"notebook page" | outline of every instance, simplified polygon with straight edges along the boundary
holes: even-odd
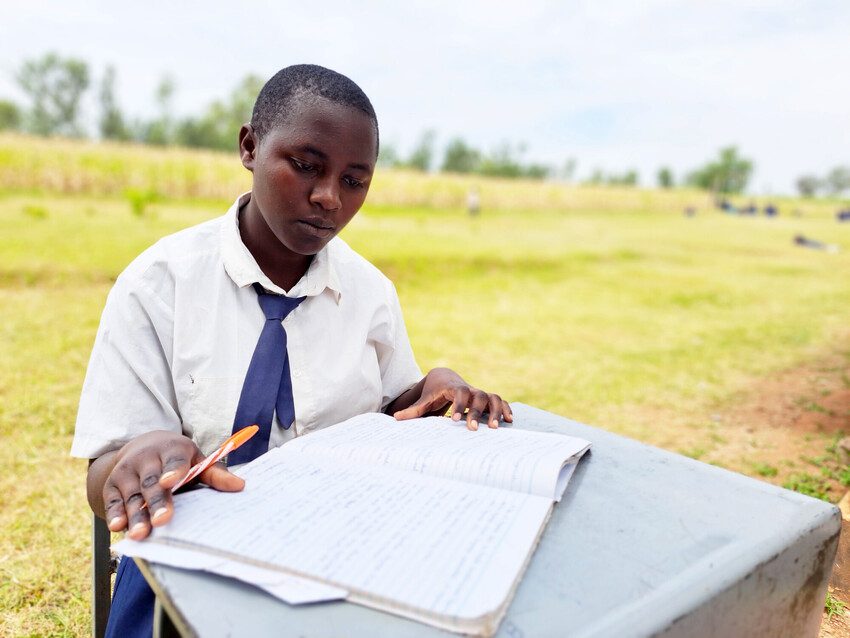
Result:
[[[467,628],[502,611],[552,506],[548,499],[381,468],[309,459],[283,446],[239,469],[247,484],[242,493],[222,493],[204,489],[176,496],[174,517],[168,525],[155,529],[149,541],[206,548],[225,556],[311,578],[348,590],[353,600],[452,629]]]
[[[373,465],[386,465],[420,473],[547,497],[559,501],[571,472],[560,472],[568,461],[577,459],[591,445],[586,440],[564,435],[508,428],[491,429],[483,426],[476,431],[467,430],[464,422],[455,422],[441,416],[399,421],[385,414],[367,413],[291,441],[285,446],[308,456],[320,456]]]

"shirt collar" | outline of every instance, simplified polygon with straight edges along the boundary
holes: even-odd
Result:
[[[258,283],[268,291],[293,297],[320,295],[326,288],[334,295],[335,301],[339,303],[341,292],[335,261],[335,238],[315,255],[307,271],[288,293],[272,282],[262,271],[253,256],[242,241],[239,230],[238,215],[239,211],[250,199],[251,193],[247,192],[240,196],[233,204],[224,217],[220,235],[221,252],[225,270],[237,286],[244,287]]]

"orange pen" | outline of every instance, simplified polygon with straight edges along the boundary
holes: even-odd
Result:
[[[192,467],[188,472],[178,483],[173,486],[171,491],[173,492],[195,478],[210,466],[234,450],[238,448],[254,436],[259,429],[258,425],[251,425],[240,430],[224,441],[220,447],[209,456],[202,461]]]

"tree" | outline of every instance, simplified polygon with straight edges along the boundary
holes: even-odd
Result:
[[[572,182],[576,173],[578,162],[575,158],[568,158],[563,164],[558,176],[566,182]]]
[[[265,83],[264,77],[254,74],[248,74],[237,84],[231,92],[229,97],[227,111],[230,118],[234,125],[233,136],[233,144],[236,145],[238,138],[238,132],[242,124],[250,122],[255,102],[258,95]]]
[[[169,144],[173,139],[173,118],[172,101],[176,88],[175,82],[171,76],[165,74],[161,79],[155,91],[155,99],[159,108],[159,117],[145,125],[141,133],[142,141],[150,144],[161,145]]]
[[[174,142],[179,145],[196,148],[218,148],[219,136],[214,123],[210,120],[205,118],[186,118],[178,123],[175,127],[173,138]]]
[[[536,163],[532,163],[523,167],[522,176],[534,179],[546,179],[553,171],[551,167],[547,165]]]
[[[13,102],[6,100],[0,100],[0,130],[20,130],[22,123],[22,116],[20,108]]]
[[[481,161],[481,155],[479,151],[468,145],[460,138],[455,138],[447,146],[441,170],[446,172],[463,173],[471,173],[477,170]]]
[[[609,174],[605,181],[610,185],[631,186],[637,185],[639,178],[637,171],[633,169],[631,169],[621,174]]]
[[[264,83],[261,77],[254,75],[248,75],[239,82],[225,101],[215,100],[200,118],[187,118],[177,125],[175,134],[176,142],[186,146],[212,148],[222,150],[234,150],[237,146],[239,130],[243,124],[250,121],[255,100]]]
[[[421,171],[428,171],[432,164],[436,134],[433,130],[426,130],[422,135],[419,142],[412,152],[409,158],[403,165]]]
[[[40,58],[25,61],[16,75],[16,81],[29,98],[31,105],[28,115],[28,128],[31,132],[41,135],[61,134],[71,136],[78,136],[82,134],[82,129],[78,121],[80,98],[89,85],[89,71],[85,62],[72,58],[62,59],[55,53],[49,53]]]
[[[817,176],[811,175],[802,175],[796,181],[796,187],[801,197],[813,197],[822,188],[822,181]]]
[[[850,188],[850,167],[842,166],[837,166],[828,173],[825,179],[825,183],[832,195],[839,195]]]
[[[108,66],[101,81],[99,96],[101,114],[100,115],[99,127],[101,138],[106,139],[125,140],[131,138],[127,127],[122,113],[116,102],[115,95],[115,87],[116,73],[114,67]]]
[[[746,187],[754,167],[750,160],[740,157],[736,147],[732,146],[720,150],[718,159],[703,166],[691,172],[687,177],[688,184],[717,193],[728,194],[741,193]]]
[[[377,165],[383,167],[395,167],[401,164],[401,161],[396,146],[391,143],[382,141],[380,145],[378,158],[377,159]]]
[[[482,159],[480,168],[477,172],[484,175],[508,178],[515,178],[526,177],[534,179],[544,179],[551,173],[551,169],[548,165],[534,163],[526,165],[522,163],[521,156],[527,151],[526,143],[520,143],[515,147],[506,142],[496,148]]]
[[[589,177],[585,181],[586,184],[593,185],[598,185],[604,183],[605,179],[604,173],[602,169],[597,167],[593,169]]]
[[[674,187],[674,179],[672,171],[669,167],[663,167],[658,170],[657,176],[657,183],[660,188],[668,189]]]
[[[492,176],[510,178],[515,178],[523,176],[524,170],[519,157],[526,151],[526,144],[520,143],[515,149],[509,142],[504,142],[485,157],[482,161],[480,171],[481,174]]]

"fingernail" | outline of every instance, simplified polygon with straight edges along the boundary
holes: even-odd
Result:
[[[494,420],[491,421],[490,427],[494,428],[498,428],[498,421],[494,419]]]
[[[477,430],[478,428],[478,423],[475,419],[470,422],[470,426],[472,430]]]
[[[459,412],[455,412],[452,416],[452,420],[455,421],[459,421],[461,418],[461,413]]]
[[[134,536],[144,532],[146,529],[146,525],[143,523],[136,523],[130,530],[129,535]]]
[[[155,511],[152,516],[152,519],[155,520],[163,516],[167,513],[167,508],[165,507],[161,507]]]
[[[122,519],[122,517],[120,516],[116,516],[109,520],[108,527],[111,528],[118,524]]]
[[[172,470],[164,473],[160,476],[160,480],[168,479],[176,475],[176,471]]]

